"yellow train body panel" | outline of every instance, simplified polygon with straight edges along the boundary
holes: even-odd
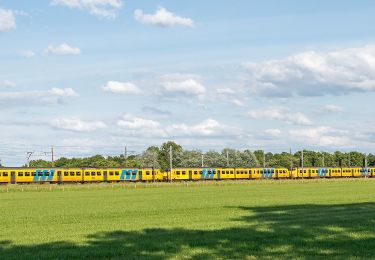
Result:
[[[236,168],[235,171],[235,179],[249,179],[250,177],[250,169],[242,168]]]
[[[355,169],[351,168],[349,168],[345,167],[347,168],[342,168],[341,172],[341,176],[344,177],[353,177],[353,170]]]
[[[330,168],[329,171],[329,176],[332,178],[336,178],[341,177],[341,168]]]
[[[111,182],[115,182],[120,181],[121,173],[122,173],[122,169],[116,168],[105,168],[107,169],[103,169],[103,173],[105,177],[106,176],[107,181]]]
[[[143,181],[157,181],[159,176],[160,170],[150,168],[146,168],[146,169],[139,170],[139,173],[141,177],[142,182]]]
[[[235,177],[234,168],[221,168],[217,170],[220,175],[220,179],[224,179],[222,180],[229,179],[235,179]]]
[[[173,180],[179,181],[180,180],[189,180],[189,169],[191,172],[191,169],[187,168],[175,168],[177,169],[172,169],[172,176]]]
[[[57,175],[62,177],[59,178],[63,182],[82,182],[83,180],[83,170],[80,168],[65,168],[63,169],[57,169]]]
[[[87,168],[83,170],[85,171],[84,172],[83,181],[86,182],[103,182],[104,180],[104,173],[103,169]]]
[[[47,182],[58,182],[58,178],[56,169],[38,168],[21,168],[17,169],[12,169],[10,170],[11,180],[13,175],[14,176],[15,182],[18,183],[37,183],[42,182],[40,183]]]
[[[10,183],[11,181],[10,170],[5,168],[0,168],[0,183]]]
[[[283,179],[290,178],[290,173],[288,169],[284,168],[277,168],[275,169],[276,175],[276,177],[279,179]]]
[[[252,168],[250,171],[250,175],[251,179],[261,179],[262,177],[262,169],[260,168]]]

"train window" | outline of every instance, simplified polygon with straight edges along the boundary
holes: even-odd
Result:
[[[150,175],[150,171],[146,171],[146,175]]]
[[[182,175],[186,175],[186,171],[182,171]]]
[[[25,172],[25,176],[30,176],[30,172]]]
[[[110,176],[113,176],[114,174],[113,170],[112,172],[111,170],[109,173]]]
[[[3,176],[6,177],[8,176],[8,173],[7,172],[3,172]]]
[[[103,174],[101,172],[97,172],[97,176],[101,176]]]
[[[81,172],[78,172],[77,170],[76,175],[77,176],[81,176]]]
[[[74,172],[70,172],[70,176],[74,176],[75,175]]]
[[[132,174],[132,175],[136,175],[137,173],[135,170]]]
[[[91,172],[91,176],[95,176],[96,175],[95,172]]]
[[[130,175],[130,171],[128,171],[127,170],[126,175]]]
[[[23,177],[23,175],[24,177],[23,172],[19,172],[18,175],[19,177]]]
[[[194,174],[197,175],[198,173],[198,171],[194,171]]]
[[[200,174],[204,173],[202,172],[204,171],[199,171]]]
[[[119,174],[118,170],[117,172],[116,170],[115,175],[118,176]]]
[[[43,176],[43,174],[44,173],[40,172],[39,171],[38,176]]]
[[[85,172],[85,176],[90,176],[90,172]]]
[[[68,176],[70,174],[68,172],[64,172],[64,176]]]
[[[176,174],[179,175],[180,175],[180,171],[176,171]]]
[[[101,174],[101,172],[99,171],[97,171],[97,175]]]

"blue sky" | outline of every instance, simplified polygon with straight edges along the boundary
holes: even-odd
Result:
[[[55,146],[57,156],[85,156],[98,153],[109,155],[122,153],[125,144],[130,151],[139,152],[150,145],[158,145],[167,140],[174,140],[187,148],[207,150],[228,147],[243,149],[261,149],[277,152],[303,148],[328,151],[341,150],[357,150],[373,153],[375,146],[375,126],[373,103],[375,95],[375,3],[371,1],[242,1],[192,1],[60,0],[30,1],[0,0],[0,157],[5,165],[18,165],[24,163],[27,151],[35,151],[35,156],[47,157],[42,153]]]

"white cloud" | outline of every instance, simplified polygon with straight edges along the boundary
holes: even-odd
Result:
[[[119,94],[137,94],[141,92],[140,90],[135,84],[128,82],[108,81],[105,86],[102,87],[102,90],[106,92],[109,92]]]
[[[327,105],[323,107],[323,111],[325,112],[334,113],[343,113],[344,111],[345,110],[341,107],[336,105]]]
[[[268,108],[249,111],[247,114],[249,117],[257,119],[268,119],[281,121],[297,125],[311,125],[312,123],[310,119],[305,115],[303,113],[297,112],[292,112],[285,108],[281,107],[272,107]]]
[[[29,50],[25,50],[25,51],[20,52],[20,56],[27,58],[31,58],[35,56],[35,53],[33,51]]]
[[[188,126],[190,125],[182,124],[176,124],[168,126],[166,128],[167,133],[171,136],[210,136],[218,133],[221,129],[222,125],[217,121],[213,119],[207,119],[202,122],[196,125]]]
[[[159,7],[155,13],[156,14],[144,14],[142,10],[139,9],[135,10],[134,15],[135,19],[140,22],[146,24],[164,27],[172,27],[178,25],[186,26],[190,27],[194,27],[194,23],[192,19],[178,16],[162,7]]]
[[[150,129],[161,128],[161,126],[159,122],[152,120],[134,116],[130,114],[124,114],[121,119],[118,120],[117,125],[125,129],[132,130],[140,130],[150,128]]]
[[[369,45],[364,47],[358,48],[344,49],[332,52],[319,52],[311,51],[299,53],[282,59],[272,60],[256,63],[248,62],[242,65],[247,70],[246,78],[246,85],[249,93],[264,96],[286,97],[297,96],[320,96],[329,94],[334,95],[346,94],[351,92],[368,91],[375,91],[375,45]]]
[[[71,9],[76,9],[85,10],[96,17],[108,19],[113,19],[117,17],[118,13],[122,6],[122,0],[54,0],[49,4],[54,5],[65,6]]]
[[[62,55],[77,55],[81,53],[80,49],[76,47],[72,47],[65,43],[62,44],[58,46],[49,45],[44,51],[44,54],[49,55],[47,54]]]
[[[76,118],[58,118],[51,121],[50,124],[54,129],[63,130],[65,130],[77,132],[89,132],[106,128],[107,127],[105,123],[101,121],[84,121],[80,119]]]
[[[4,81],[0,81],[0,87],[3,88],[12,88],[16,86],[16,83],[12,81],[8,80],[2,80]]]
[[[322,127],[302,129],[289,130],[290,139],[298,141],[301,143],[304,143],[315,146],[330,147],[346,147],[352,145],[350,138],[348,137],[349,133],[348,131],[335,129],[331,127],[320,126]]]
[[[20,106],[41,105],[56,104],[63,103],[72,98],[73,98],[79,95],[71,88],[53,88],[48,90],[42,91],[37,90],[33,91],[16,91],[0,92],[0,104],[5,104],[8,106],[15,105]]]
[[[12,10],[10,10],[0,9],[0,32],[3,32],[8,31],[15,28],[16,26],[16,21],[15,16]]]
[[[199,79],[198,79],[193,75],[175,74],[166,75],[161,78],[161,84],[163,88],[161,93],[167,96],[174,95],[189,95],[196,96],[201,99],[206,92],[206,87],[200,83]]]
[[[265,135],[273,137],[280,137],[282,135],[282,131],[278,129],[266,129],[264,132]]]
[[[217,121],[213,119],[207,119],[197,124],[193,125],[189,125],[184,123],[178,124],[162,124],[157,121],[141,117],[139,117],[129,114],[125,114],[117,121],[117,125],[121,128],[131,133],[135,136],[142,137],[174,138],[208,137],[234,136],[239,133],[239,129],[221,124]]]

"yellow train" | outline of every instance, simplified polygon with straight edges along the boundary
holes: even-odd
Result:
[[[284,168],[175,168],[171,171],[163,172],[159,169],[147,168],[143,168],[139,169],[135,168],[0,168],[0,183],[4,184],[11,183],[66,183],[111,182],[133,182],[174,181],[224,180],[234,180],[279,179],[320,178],[346,178],[375,177],[375,167],[354,167],[346,168],[318,167],[304,167],[291,170]]]

